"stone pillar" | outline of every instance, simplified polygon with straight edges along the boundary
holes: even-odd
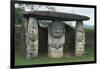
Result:
[[[26,35],[28,31],[28,18],[23,18],[23,23],[24,21],[23,26],[24,27],[25,35]]]
[[[53,21],[53,22],[49,24],[48,31],[48,53],[49,57],[56,58],[64,57],[63,56],[63,47],[65,43],[65,34],[64,23],[60,21]]]
[[[23,52],[21,53],[25,58],[26,54],[26,40],[27,28],[28,24],[27,26],[28,22],[28,18],[24,18],[23,16],[22,20],[23,19],[22,27],[21,31],[22,29],[21,34],[21,49],[19,49]]]
[[[84,54],[84,50],[85,40],[85,33],[83,25],[83,21],[77,21],[76,24],[76,34],[75,47],[75,54],[76,56],[80,56]]]
[[[38,55],[38,37],[39,39],[38,32],[38,26],[36,18],[32,17],[29,17],[29,22],[27,28],[28,26],[27,30],[26,39],[27,51],[26,59],[27,57],[27,59],[37,57]]]

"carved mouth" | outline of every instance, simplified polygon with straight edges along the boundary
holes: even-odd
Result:
[[[34,41],[37,40],[39,36],[37,35],[34,36],[30,38],[33,42]]]
[[[38,37],[38,36],[34,37],[33,36],[33,41],[39,38]]]
[[[57,49],[61,48],[63,45],[55,46],[57,45],[48,45],[51,47]]]
[[[80,42],[84,39],[82,37],[78,37],[77,40],[79,42]]]
[[[58,38],[62,36],[64,34],[58,33],[53,34],[55,33],[51,34],[56,38]]]

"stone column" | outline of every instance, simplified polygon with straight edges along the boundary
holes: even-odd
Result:
[[[38,55],[38,36],[39,38],[38,33],[38,26],[36,18],[32,17],[29,17],[29,22],[27,28],[28,26],[26,37],[26,41],[27,49],[27,53],[26,57],[27,59],[37,57]]]
[[[23,23],[21,23],[21,26],[20,37],[21,42],[20,40],[21,44],[20,42],[21,45],[20,48],[20,52],[21,56],[27,57],[26,56],[26,35],[27,31],[26,33],[27,30],[28,18],[24,18],[23,16],[22,21],[23,19]]]
[[[23,23],[24,21],[23,26],[24,27],[25,35],[26,35],[28,31],[28,18],[23,18]]]
[[[64,57],[63,56],[63,47],[65,43],[65,34],[64,23],[60,21],[61,22],[57,21],[53,21],[53,23],[50,23],[49,27],[48,28],[48,53],[49,57],[56,58]]]
[[[84,54],[84,50],[85,40],[85,33],[83,25],[83,21],[76,21],[76,34],[75,47],[75,54],[76,56],[80,56]]]

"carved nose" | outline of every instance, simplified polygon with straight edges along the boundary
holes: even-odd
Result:
[[[33,37],[36,37],[36,34],[34,34]]]
[[[59,33],[60,31],[61,30],[56,30],[56,33]]]

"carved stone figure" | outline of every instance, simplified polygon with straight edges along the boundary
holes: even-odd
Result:
[[[50,57],[59,58],[63,56],[63,48],[65,41],[65,34],[64,23],[60,21],[52,21],[54,22],[50,23],[48,30],[48,54]]]
[[[84,50],[85,40],[85,34],[82,21],[77,21],[76,26],[76,38],[75,43],[76,41],[75,47],[76,45],[75,50],[75,55],[81,56],[80,55],[84,54]]]
[[[27,53],[26,57],[27,59],[37,57],[38,55],[38,37],[39,39],[38,32],[38,27],[37,20],[35,18],[31,17],[30,16],[28,26],[28,30],[26,34],[26,41],[27,49]]]

